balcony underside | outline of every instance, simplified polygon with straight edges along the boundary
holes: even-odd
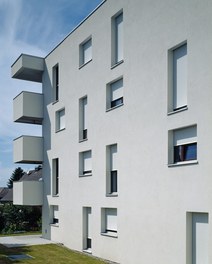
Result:
[[[31,81],[38,82],[42,82],[42,76],[44,69],[44,59],[39,57],[23,54],[22,54],[11,67],[12,77],[13,78]]]

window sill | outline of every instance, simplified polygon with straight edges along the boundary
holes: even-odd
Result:
[[[59,197],[59,194],[53,194],[52,197],[57,198]]]
[[[83,63],[83,64],[79,66],[79,69],[83,68],[83,67],[92,61],[92,59],[91,59],[85,63]]]
[[[167,113],[168,117],[170,115],[172,115],[176,113],[182,112],[183,111],[188,110],[188,107],[186,106],[182,108],[177,110],[173,111]]]
[[[80,174],[79,177],[82,178],[80,177],[84,178],[82,177],[88,177],[92,176],[92,173],[88,173],[90,174]]]
[[[59,224],[50,224],[50,226],[55,227],[59,227]]]
[[[90,254],[92,254],[92,250],[90,249],[83,249],[83,252]]]
[[[81,139],[80,138],[79,143],[84,142],[88,140],[88,138],[84,139]]]
[[[183,166],[187,165],[198,164],[198,160],[191,160],[193,161],[188,161],[180,162],[176,163],[168,164],[168,167],[174,167]]]
[[[56,101],[52,102],[52,106],[53,105],[59,102],[59,100],[54,100]]]
[[[124,60],[120,60],[122,61],[117,62],[111,66],[111,69],[117,68],[116,67],[124,62]]]
[[[111,108],[106,109],[106,112],[108,112],[115,109],[120,107],[124,105],[124,103],[120,104]]]
[[[58,133],[65,130],[65,128],[57,130],[56,129],[55,133]]]
[[[105,233],[101,233],[102,236],[113,237],[114,238],[118,238],[118,237],[117,233],[109,232]]]
[[[105,197],[118,197],[118,193],[109,193],[105,195],[107,196]]]

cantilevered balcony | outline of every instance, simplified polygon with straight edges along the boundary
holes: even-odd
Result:
[[[32,81],[37,82],[42,82],[42,76],[44,69],[44,58],[34,56],[23,54],[20,55],[20,56],[11,67],[11,70],[12,78],[16,78],[19,79]]]
[[[14,182],[13,185],[13,204],[18,205],[37,206],[39,206],[43,204],[43,181],[23,181],[21,182]]]
[[[13,103],[13,118],[14,122],[28,123],[33,124],[42,124],[43,116],[43,94],[28,92],[24,91],[14,98]]]
[[[13,158],[15,163],[37,164],[41,164],[43,161],[43,139],[42,137],[32,136],[22,136],[14,140],[14,146],[13,153],[14,157]]]

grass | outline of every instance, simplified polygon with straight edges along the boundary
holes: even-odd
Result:
[[[42,245],[31,246],[16,248],[8,248],[0,244],[0,264],[20,263],[21,264],[44,264],[42,263],[49,264],[103,264],[107,263],[103,261],[81,253],[70,250],[62,246],[54,244]],[[17,261],[10,261],[7,257],[8,255],[12,255],[15,254],[27,254],[33,257],[33,259]]]

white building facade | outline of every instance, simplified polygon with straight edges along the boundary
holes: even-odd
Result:
[[[41,202],[35,193],[33,205],[43,205],[43,237],[62,243],[69,248],[90,253],[99,257],[123,264],[165,264],[208,264],[212,262],[212,230],[211,226],[212,200],[212,168],[211,164],[212,150],[212,124],[211,120],[212,106],[212,33],[212,2],[208,0],[150,0],[106,0],[59,44],[45,59],[22,54],[12,66],[12,77],[42,83],[42,94],[23,92],[14,99],[14,121],[42,125],[42,137],[23,136],[14,140],[14,162],[43,164],[43,198]],[[27,197],[33,194],[27,189],[31,187],[17,188],[18,193],[25,191],[24,200],[26,205]]]

